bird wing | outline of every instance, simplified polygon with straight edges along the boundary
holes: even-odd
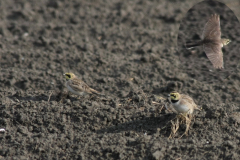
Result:
[[[189,105],[194,107],[194,109],[200,110],[197,105],[196,105],[194,101],[190,96],[183,94],[181,94],[182,99],[182,103],[187,103]]]
[[[83,81],[77,78],[73,78],[75,79],[72,79],[70,83],[69,82],[70,87],[76,91],[81,92],[86,92],[90,94],[94,93],[99,94],[101,93],[91,88]]]
[[[75,78],[69,81],[68,82],[69,86],[74,90],[78,92],[84,92],[91,93],[90,88],[86,83],[79,79]]]
[[[211,40],[212,39],[216,40],[219,39],[220,41],[221,37],[220,21],[219,15],[215,14],[211,15],[211,16],[208,21],[205,25],[202,35],[202,39],[207,39]]]
[[[223,56],[221,43],[206,43],[208,44],[203,44],[203,49],[205,52],[208,58],[211,62],[215,68],[220,68],[218,69],[224,68],[223,63]]]

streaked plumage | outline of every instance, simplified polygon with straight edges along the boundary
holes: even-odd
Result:
[[[208,58],[211,62],[215,68],[220,68],[218,69],[224,68],[223,64],[223,57],[222,48],[225,44],[226,45],[231,42],[229,39],[221,39],[220,19],[219,16],[220,15],[215,14],[213,14],[205,25],[202,35],[202,40],[197,42],[185,44],[187,48],[191,48],[196,46],[200,46],[202,45],[205,52]]]
[[[64,74],[67,81],[65,84],[67,88],[71,93],[81,96],[88,94],[99,94],[101,93],[91,88],[84,82],[80,79],[75,76],[75,74],[71,73],[66,73]]]
[[[193,99],[189,96],[184,94],[180,94],[180,93],[173,91],[175,92],[171,92],[169,96],[170,96],[171,100],[171,102],[174,108],[178,113],[182,113],[185,114],[183,113],[192,114],[194,110],[195,109],[200,110],[195,103]]]

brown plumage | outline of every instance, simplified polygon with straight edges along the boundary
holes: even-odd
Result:
[[[223,63],[223,55],[222,50],[221,48],[231,42],[229,39],[221,39],[220,19],[218,14],[213,14],[205,25],[202,35],[202,40],[194,43],[190,43],[186,44],[186,47],[189,48],[202,45],[205,52],[208,58],[211,62],[215,68],[220,68],[218,69],[224,68]]]
[[[82,96],[88,94],[101,94],[101,93],[91,88],[84,82],[80,79],[76,77],[73,73],[66,73],[64,74],[67,81],[66,84],[67,89],[74,94]]]
[[[196,104],[195,103],[193,99],[189,96],[184,94],[181,94],[175,91],[170,93],[171,102],[175,110],[179,113],[183,113],[192,114],[195,109],[200,110]]]

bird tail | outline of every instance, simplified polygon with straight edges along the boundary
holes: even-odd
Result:
[[[202,110],[202,107],[200,107],[196,105],[195,108],[196,109],[200,111]]]
[[[187,41],[186,45],[185,45],[187,49],[190,49],[194,47],[202,45],[202,41],[197,41],[199,42],[190,42],[188,43]]]
[[[94,94],[101,95],[105,95],[103,94],[98,91],[91,88],[90,87],[90,92]]]

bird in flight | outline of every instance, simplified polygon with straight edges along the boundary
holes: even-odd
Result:
[[[203,46],[203,50],[204,50],[208,58],[211,62],[213,64],[214,68],[218,68],[220,69],[224,68],[223,64],[223,58],[222,47],[230,43],[231,41],[228,39],[221,38],[220,19],[219,15],[215,14],[212,14],[205,26],[202,35],[202,40],[197,42],[189,43],[186,44],[186,48],[190,49],[190,48],[198,46]]]

